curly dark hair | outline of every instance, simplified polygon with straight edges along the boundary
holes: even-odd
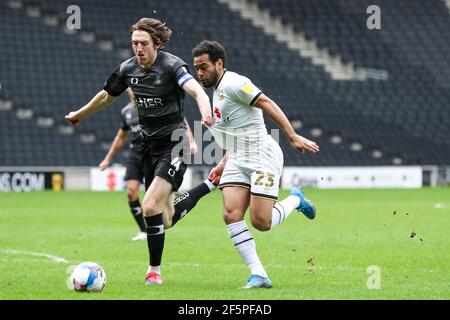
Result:
[[[226,57],[226,53],[224,47],[219,43],[216,41],[204,40],[191,50],[194,57],[197,57],[204,54],[208,54],[210,59],[212,63],[214,63],[218,61],[218,59],[222,59],[223,63],[224,68],[225,67]]]
[[[170,40],[172,33],[171,29],[164,23],[159,20],[152,18],[142,18],[130,27],[130,34],[137,30],[145,31],[150,34],[152,38],[155,45],[159,45],[162,49],[166,43]]]

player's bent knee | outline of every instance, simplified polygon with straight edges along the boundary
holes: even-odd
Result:
[[[231,211],[227,211],[225,210],[223,214],[223,217],[224,221],[227,225],[233,223],[238,222],[242,220],[242,215],[235,211],[236,212]]]
[[[270,221],[265,221],[264,219],[256,218],[252,218],[251,221],[252,226],[259,231],[266,231],[270,230],[271,225]]]
[[[155,215],[161,213],[161,210],[157,204],[157,202],[152,200],[151,198],[143,203],[142,208],[144,216],[150,216]]]
[[[129,201],[136,201],[138,199],[139,195],[139,190],[135,188],[127,188],[127,193]]]

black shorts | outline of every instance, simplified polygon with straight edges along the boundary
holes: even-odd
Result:
[[[145,190],[147,190],[151,184],[155,176],[161,177],[170,183],[173,191],[177,191],[180,187],[183,181],[183,178],[187,168],[187,166],[183,160],[183,150],[179,150],[175,143],[169,141],[165,144],[163,146],[154,144],[146,146],[143,157],[145,186]]]
[[[144,180],[144,172],[143,163],[142,159],[143,159],[143,151],[135,148],[130,148],[129,152],[130,152],[126,162],[126,171],[124,179],[125,181],[132,180],[137,180],[141,182],[145,181]]]

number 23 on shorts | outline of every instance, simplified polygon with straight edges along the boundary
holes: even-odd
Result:
[[[270,172],[256,171],[252,173],[251,178],[252,182],[252,186],[260,188],[264,188],[264,189],[273,187],[275,182],[275,175]]]

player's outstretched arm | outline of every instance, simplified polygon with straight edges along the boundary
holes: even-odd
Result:
[[[192,131],[186,118],[185,116],[184,120],[187,129],[186,132],[187,137],[189,142],[190,150],[191,154],[196,154],[198,151],[198,146],[193,135]]]
[[[94,96],[95,97],[79,110],[70,112],[65,118],[69,123],[71,125],[75,125],[77,124],[86,118],[91,114],[105,107],[115,101],[116,97],[112,96],[104,90],[102,90]]]
[[[184,91],[188,93],[191,97],[195,99],[198,105],[200,112],[202,116],[202,123],[206,125],[211,125],[214,123],[214,119],[212,116],[210,102],[208,95],[206,94],[204,90],[201,86],[196,80],[192,78],[192,79],[185,83],[183,87]]]
[[[123,146],[129,135],[129,131],[126,131],[122,129],[119,129],[115,137],[111,146],[102,162],[99,165],[100,170],[102,171],[106,169],[117,152],[123,148]]]
[[[269,115],[274,122],[281,128],[288,138],[290,142],[292,147],[304,153],[306,151],[310,152],[315,153],[319,152],[319,146],[315,142],[305,138],[297,134],[290,123],[290,122],[284,113],[278,105],[272,100],[268,97],[262,94],[256,102],[254,106],[262,109],[265,113]]]

